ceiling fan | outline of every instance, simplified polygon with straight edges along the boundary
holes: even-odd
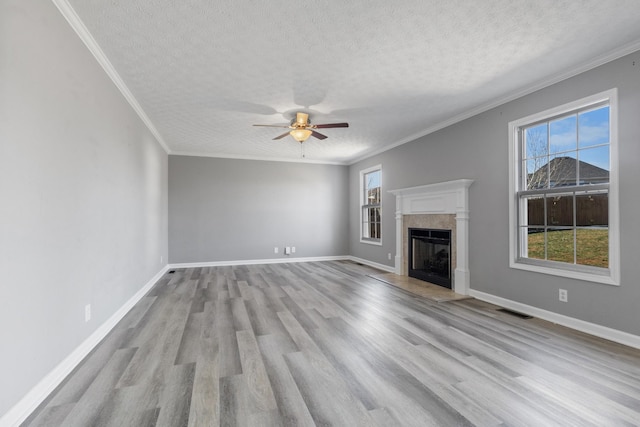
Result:
[[[327,136],[315,131],[315,129],[332,128],[341,128],[349,127],[348,123],[342,123],[322,124],[312,125],[309,120],[309,114],[298,112],[295,119],[292,120],[290,125],[271,125],[255,124],[252,126],[259,126],[274,127],[287,128],[291,130],[272,139],[277,140],[283,138],[288,135],[290,135],[299,142],[302,143],[308,139],[311,136],[322,140],[327,138]]]

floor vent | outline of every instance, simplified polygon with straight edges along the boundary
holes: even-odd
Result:
[[[497,309],[497,311],[500,311],[511,315],[522,319],[530,319],[534,317],[532,316],[515,311],[509,309],[503,308],[499,308],[501,309]]]

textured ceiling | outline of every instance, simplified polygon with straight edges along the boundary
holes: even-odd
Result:
[[[276,141],[270,140],[285,130],[250,126],[255,123],[268,124],[288,123],[297,111],[309,112],[312,123],[350,122],[349,129],[322,129],[329,138],[322,141],[312,138],[303,144],[306,161],[348,164],[374,153],[408,141],[454,121],[611,58],[640,48],[640,3],[636,0],[400,0],[297,0],[215,0],[53,0],[68,18],[71,13],[94,41],[93,50],[104,54],[138,108],[172,154],[301,161],[301,145],[289,137]]]

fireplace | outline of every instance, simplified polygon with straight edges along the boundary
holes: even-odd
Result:
[[[468,295],[470,282],[468,266],[469,251],[468,246],[469,235],[468,230],[469,217],[468,202],[468,191],[473,181],[469,178],[394,190],[389,190],[396,198],[396,242],[395,273],[399,275],[408,275],[410,261],[409,249],[408,228],[450,230],[449,265],[449,287],[459,294]],[[433,282],[432,277],[426,280]]]
[[[452,288],[451,271],[451,230],[414,228],[408,228],[408,276],[413,277],[451,289]]]

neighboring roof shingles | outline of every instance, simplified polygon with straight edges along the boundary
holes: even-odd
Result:
[[[532,174],[529,178],[530,188],[535,188],[546,187],[547,179],[547,169],[549,173],[550,180],[553,186],[574,185],[579,172],[580,184],[592,184],[605,183],[609,181],[609,171],[586,162],[580,161],[571,157],[557,157],[541,167]]]

